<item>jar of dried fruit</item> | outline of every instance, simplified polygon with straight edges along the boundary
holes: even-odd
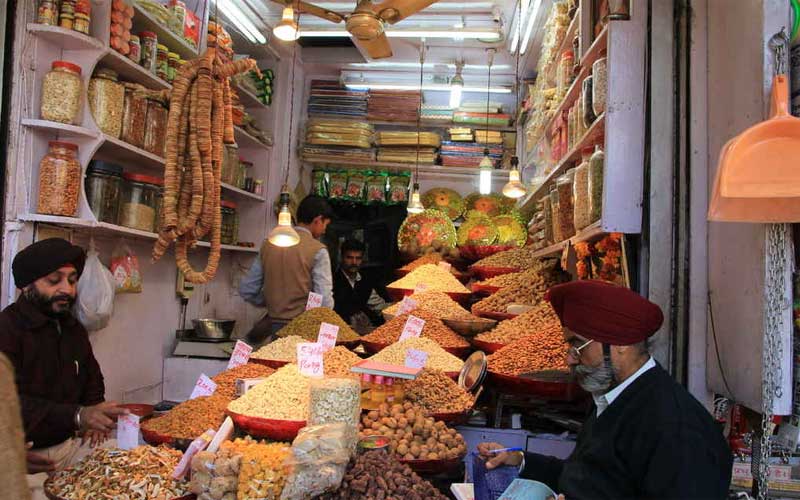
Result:
[[[163,80],[168,80],[169,68],[169,60],[168,56],[169,52],[167,47],[162,44],[158,44],[157,47],[156,71],[156,75]]]
[[[50,141],[48,152],[41,161],[39,167],[39,186],[37,212],[41,214],[75,217],[77,213],[78,202],[81,183],[81,167],[77,156],[78,146],[74,144],[60,141]]]
[[[125,89],[123,85],[119,83],[117,73],[111,69],[103,68],[96,71],[94,77],[90,80],[88,88],[89,104],[90,110],[99,129],[104,133],[115,138],[119,138],[121,134],[124,109]]]
[[[114,224],[118,223],[119,198],[121,193],[123,168],[118,165],[103,161],[92,161],[87,170],[85,185],[87,200],[92,211],[98,221]]]
[[[57,2],[53,0],[40,0],[38,5],[37,20],[37,24],[45,24],[54,26],[58,24],[59,14],[59,10]]]
[[[119,217],[119,225],[152,233],[156,227],[158,200],[163,182],[162,178],[130,173],[126,173],[122,175],[126,182],[123,188],[123,194],[120,200]]]
[[[131,83],[125,83],[125,92],[122,130],[120,139],[134,146],[141,148],[144,146],[145,129],[145,125],[147,114],[147,99],[136,92],[141,86]]]
[[[54,61],[49,72],[45,75],[42,85],[41,105],[40,110],[42,119],[68,124],[75,124],[79,121],[82,102],[82,88],[81,67],[66,61]]]
[[[152,32],[146,31],[139,34],[141,49],[141,65],[148,71],[155,74],[156,68],[158,49],[158,39],[156,34]]]
[[[221,200],[221,207],[222,224],[221,229],[221,244],[235,245],[238,241],[239,223],[238,207],[236,203],[231,201]]]
[[[168,111],[162,102],[156,99],[147,99],[147,116],[145,122],[144,149],[153,154],[160,156],[164,156],[165,140],[168,117]]]

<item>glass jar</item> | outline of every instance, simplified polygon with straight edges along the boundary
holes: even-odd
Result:
[[[168,52],[168,75],[167,82],[173,82],[177,74],[178,69],[180,66],[180,58],[179,54],[172,52]]]
[[[146,116],[147,116],[147,99],[141,96],[138,96],[136,92],[138,87],[136,84],[125,84],[125,94],[121,136],[119,137],[124,141],[139,148],[143,148],[144,144]]]
[[[146,31],[139,34],[141,49],[141,66],[152,73],[156,73],[156,66],[158,50],[158,41],[156,33]]]
[[[607,61],[606,57],[601,57],[593,64],[592,73],[593,80],[592,93],[592,107],[595,115],[599,116],[605,112],[607,95]]]
[[[253,165],[252,163],[240,158],[238,171],[235,186],[241,189],[245,189],[246,183],[246,179]]]
[[[59,16],[59,27],[66,29],[72,30],[74,26],[75,15],[63,12]]]
[[[143,149],[158,156],[164,156],[165,140],[168,117],[168,111],[161,101],[147,98],[147,116],[145,122],[144,144]]]
[[[221,233],[221,244],[234,245],[238,243],[239,217],[237,209],[237,204],[231,201],[223,200],[221,202],[221,214],[222,218]]]
[[[156,75],[163,80],[167,80],[168,78],[169,67],[168,56],[169,51],[166,46],[161,44],[157,44],[156,67]]]
[[[577,140],[575,140],[577,131],[576,129],[575,110],[574,106],[569,109],[568,113],[567,128],[568,137],[567,148],[564,154],[572,150]]]
[[[261,179],[256,179],[254,182],[254,194],[259,195],[263,195],[264,193],[264,181]]]
[[[608,13],[607,20],[630,20],[630,11],[629,0],[608,0]]]
[[[184,2],[180,0],[171,0],[169,4],[171,10],[173,14],[172,18],[173,18],[174,27],[173,32],[183,35],[184,30],[186,15],[186,7]]]
[[[605,156],[603,151],[598,144],[589,160],[589,171],[588,188],[590,203],[590,223],[593,223],[601,219],[602,215],[604,175],[604,164]]]
[[[50,141],[48,152],[42,159],[39,166],[39,187],[37,213],[42,214],[75,217],[77,213],[82,174],[81,167],[77,156],[78,146],[74,144],[60,141]]]
[[[131,35],[128,43],[129,45],[129,51],[127,56],[129,59],[139,65],[141,61],[141,46],[139,37],[135,35]]]
[[[596,118],[593,110],[592,101],[593,78],[590,74],[582,81],[581,108],[581,118],[584,129],[588,130],[594,122]]]
[[[574,195],[573,191],[574,175],[574,169],[570,169],[563,175],[556,180],[556,188],[558,192],[558,202],[559,206],[558,213],[554,213],[554,217],[557,218],[561,236],[563,240],[570,238],[575,235],[574,218]]]
[[[61,13],[65,13],[65,12],[74,16],[77,13],[75,7],[75,0],[61,0],[60,8],[59,9]]]
[[[90,27],[90,18],[88,15],[76,13],[74,21],[73,30],[84,34],[89,35]]]
[[[75,0],[75,14],[83,14],[87,16],[91,17],[91,0]]]
[[[90,79],[88,90],[88,97],[90,110],[99,129],[104,133],[117,139],[121,135],[125,96],[125,87],[119,82],[117,73],[111,69],[103,68],[96,71],[94,77]]]
[[[570,87],[572,79],[574,60],[574,52],[571,50],[567,50],[562,53],[557,70],[556,84],[558,100],[563,99]]]
[[[57,2],[54,0],[40,0],[38,6],[37,19],[37,23],[54,26],[58,25],[59,19],[59,10]]]
[[[553,217],[552,206],[549,195],[545,195],[540,200],[541,209],[543,216],[543,221],[544,239],[546,245],[551,245],[555,243],[553,232]]]
[[[552,221],[552,226],[553,243],[559,243],[563,240],[561,232],[561,228],[558,217],[559,211],[559,200],[558,191],[554,185],[550,191],[549,197],[550,201]]]
[[[122,167],[114,164],[102,161],[92,161],[87,170],[85,185],[87,200],[92,211],[98,221],[118,225],[118,213],[122,184]]]
[[[590,204],[588,187],[589,175],[589,160],[592,150],[584,151],[582,162],[575,168],[573,186],[573,202],[574,214],[573,221],[576,232],[582,230],[590,224]]]
[[[163,184],[163,179],[144,175],[127,173],[122,176],[125,180],[119,210],[119,225],[148,232],[154,232],[156,227],[156,219],[158,207],[158,200]]]
[[[238,172],[238,162],[239,164],[238,147],[236,144],[225,144],[221,176],[221,182],[232,185],[235,185],[235,179]]]
[[[82,103],[82,80],[80,67],[66,61],[53,61],[51,70],[45,75],[42,85],[41,108],[41,119],[68,124],[78,124]]]

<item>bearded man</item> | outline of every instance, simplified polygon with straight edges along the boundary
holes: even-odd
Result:
[[[630,290],[597,281],[577,281],[554,287],[546,295],[561,322],[565,341],[568,345],[567,362],[582,387],[593,396],[594,407],[578,436],[575,450],[566,460],[530,453],[490,453],[503,446],[496,443],[481,443],[478,448],[490,469],[502,465],[520,466],[522,478],[541,481],[570,500],[599,499],[727,499],[732,470],[732,454],[721,432],[708,412],[651,357],[646,348],[646,340],[659,329],[663,321],[663,315],[659,307]]]

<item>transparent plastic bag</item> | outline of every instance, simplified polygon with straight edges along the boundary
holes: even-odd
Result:
[[[97,252],[92,244],[88,253],[84,269],[77,285],[77,299],[75,303],[75,315],[88,331],[95,331],[105,328],[108,324],[112,315],[116,284],[113,275],[102,263]]]

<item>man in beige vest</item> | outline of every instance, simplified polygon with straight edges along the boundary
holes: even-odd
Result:
[[[329,255],[326,246],[317,240],[323,236],[334,213],[325,198],[311,195],[302,200],[297,211],[297,220],[298,224],[295,228],[300,238],[299,244],[291,247],[278,247],[265,240],[261,248],[260,254],[240,283],[239,292],[241,297],[248,302],[257,306],[266,306],[274,333],[305,310],[309,292],[314,292],[322,295],[322,306],[330,308],[334,306],[332,290],[332,273]]]

